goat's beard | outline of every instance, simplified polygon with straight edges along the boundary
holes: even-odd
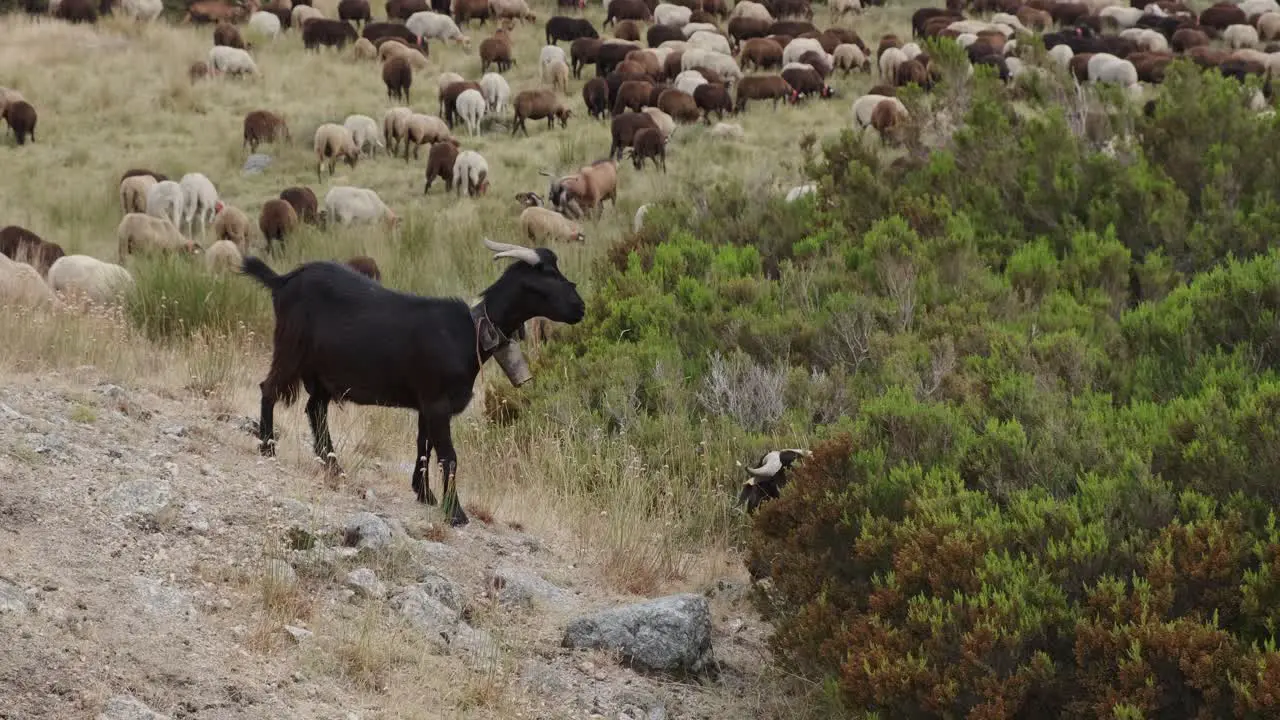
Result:
[[[519,387],[533,378],[519,345],[516,341],[512,340],[494,349],[492,356],[504,372],[513,386]]]

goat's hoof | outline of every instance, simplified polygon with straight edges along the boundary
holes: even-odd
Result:
[[[262,456],[267,457],[274,457],[276,454],[276,441],[272,438],[271,440],[261,441],[259,445],[259,451]]]
[[[435,506],[438,504],[438,500],[430,490],[426,490],[425,493],[418,493],[418,502],[424,504],[431,506]]]
[[[450,525],[454,527],[464,526],[469,523],[469,519],[465,513],[459,508],[450,519]]]

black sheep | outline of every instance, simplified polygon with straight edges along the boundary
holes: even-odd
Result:
[[[563,16],[553,16],[545,23],[545,36],[547,45],[552,45],[562,41],[571,41],[581,38],[599,38],[598,32],[588,20],[581,18],[575,18]]]
[[[444,509],[454,526],[469,522],[453,486],[458,462],[450,431],[451,418],[467,408],[481,364],[495,354],[516,385],[530,378],[512,338],[535,316],[575,325],[585,316],[585,306],[574,284],[559,271],[557,257],[551,250],[496,243],[485,238],[484,243],[499,258],[515,259],[472,309],[460,299],[424,297],[388,289],[343,264],[327,261],[308,262],[281,276],[256,257],[245,257],[241,270],[271,290],[275,321],[271,367],[261,387],[260,450],[267,457],[275,454],[273,413],[277,400],[289,405],[296,400],[300,384],[308,391],[306,411],[313,436],[313,449],[332,472],[339,472],[328,426],[328,407],[332,401],[418,410],[416,458],[411,484],[420,503],[437,504],[428,484],[428,462],[434,448],[442,470]]]
[[[744,483],[735,506],[746,504],[746,513],[751,514],[766,500],[779,497],[779,490],[787,484],[787,472],[798,458],[809,455],[811,451],[800,449],[774,450],[762,456],[755,467],[746,470],[753,476]]]

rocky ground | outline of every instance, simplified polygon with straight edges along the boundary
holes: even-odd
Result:
[[[399,470],[336,489],[302,464],[259,457],[247,418],[160,388],[109,385],[92,367],[77,371],[5,378],[0,389],[0,639],[0,718],[92,718],[305,719],[488,717],[645,719],[755,717],[757,679],[765,666],[764,628],[748,608],[741,569],[727,567],[724,579],[661,598],[628,597],[603,587],[581,557],[500,518],[452,530],[436,524],[415,503]]]

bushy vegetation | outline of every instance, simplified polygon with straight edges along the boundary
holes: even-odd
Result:
[[[765,505],[748,534],[752,562],[772,577],[759,605],[777,626],[774,647],[784,665],[822,682],[831,705],[847,717],[1268,717],[1280,711],[1280,657],[1274,639],[1280,595],[1279,447],[1280,252],[1270,247],[1280,215],[1277,121],[1246,109],[1241,85],[1180,63],[1173,67],[1152,113],[1129,106],[1101,118],[1121,135],[1091,133],[1071,106],[1011,103],[1000,87],[981,78],[957,100],[965,108],[944,148],[890,161],[847,131],[811,160],[817,195],[789,205],[739,184],[652,209],[644,231],[619,245],[596,269],[587,321],[563,332],[539,362],[537,388],[521,416],[588,417],[664,466],[653,481],[672,487],[699,487],[699,474],[772,447],[816,447],[780,500]],[[686,533],[745,529],[738,516],[712,511],[730,501],[732,486],[719,497],[687,497]]]

